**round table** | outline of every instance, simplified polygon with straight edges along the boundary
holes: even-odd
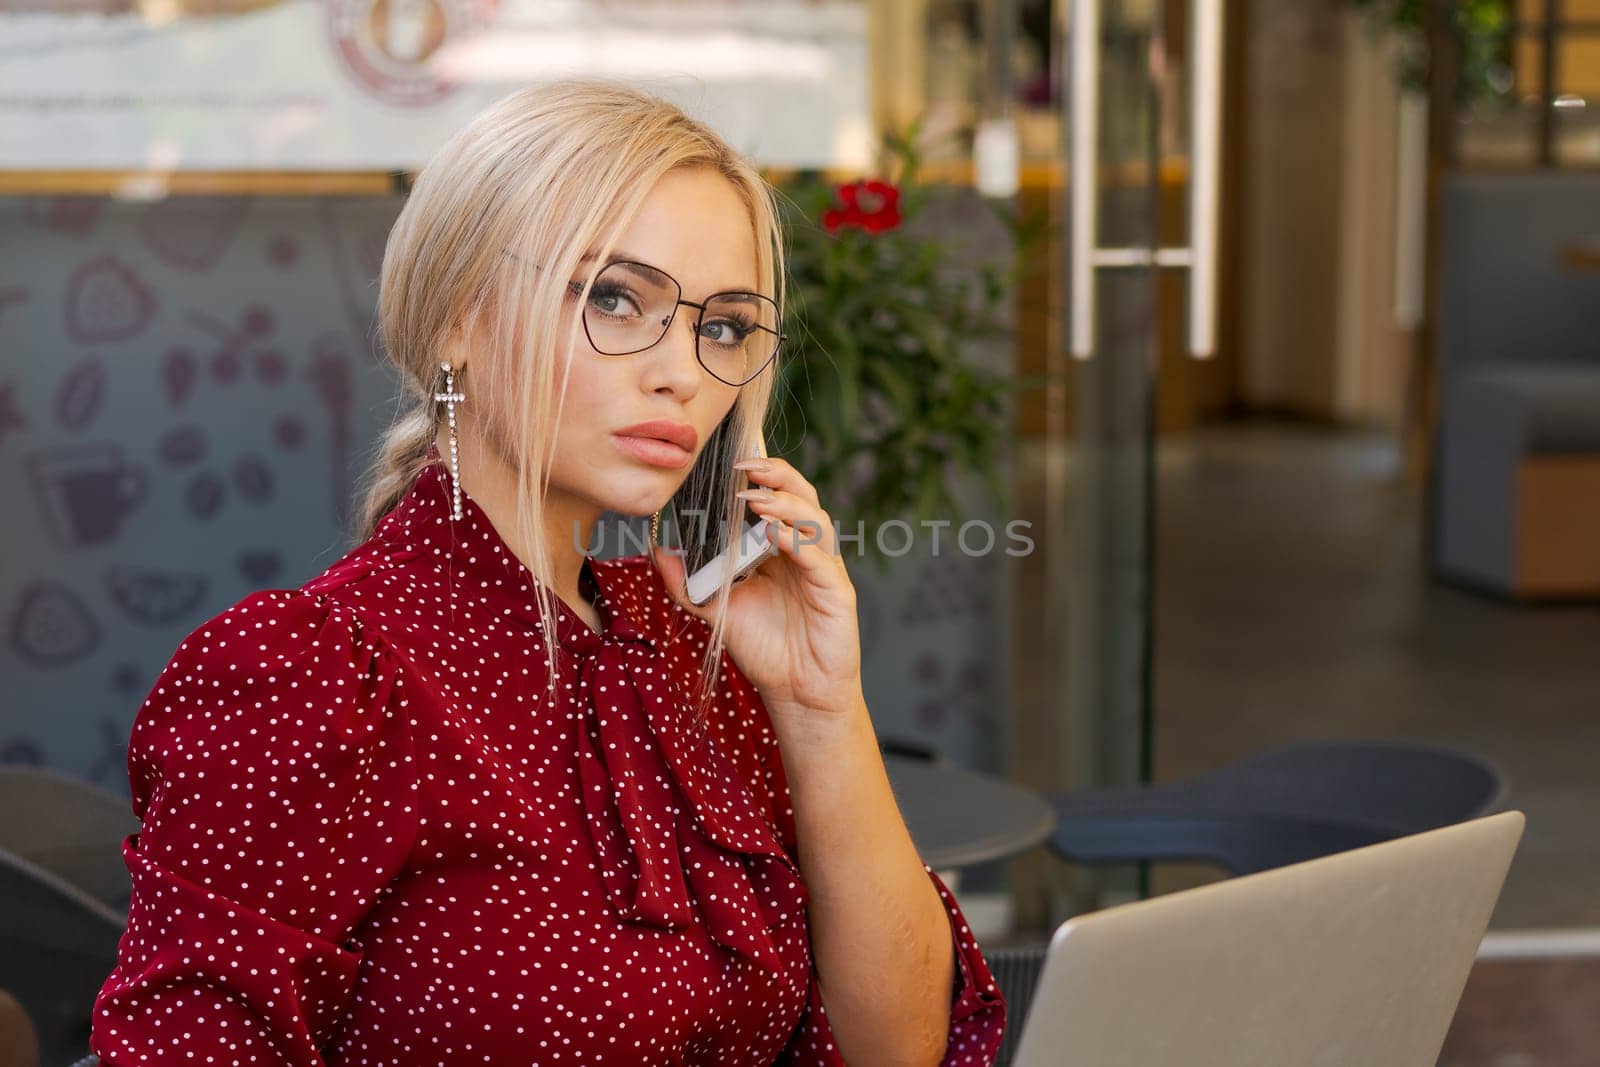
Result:
[[[1047,839],[1054,824],[1054,813],[1043,796],[1000,778],[947,765],[890,754],[884,757],[885,767],[907,827],[925,863],[936,869],[954,868],[1003,858],[1026,850]]]

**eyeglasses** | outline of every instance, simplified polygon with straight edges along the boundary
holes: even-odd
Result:
[[[660,341],[673,322],[679,305],[686,305],[698,311],[695,331],[697,360],[715,379],[736,387],[749,383],[771,363],[784,336],[776,302],[762,294],[742,291],[719,292],[698,303],[681,298],[681,286],[674,278],[653,266],[633,261],[611,261],[595,278],[583,311],[584,331],[594,350],[603,355],[629,355],[648,349]],[[568,290],[573,297],[582,295],[583,283],[571,281]]]

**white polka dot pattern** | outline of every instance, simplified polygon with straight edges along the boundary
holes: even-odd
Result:
[[[600,633],[530,576],[469,496],[452,522],[450,475],[430,450],[431,463],[370,539],[298,589],[255,592],[187,635],[140,708],[130,739],[129,777],[141,829],[122,844],[135,890],[117,964],[95,1000],[90,1047],[108,1067],[143,1065],[768,1064],[840,1067],[810,950],[790,797],[776,738],[758,692],[725,654],[712,715],[697,726],[691,698],[709,628],[673,604],[647,556],[586,561],[579,581],[602,615]],[[956,964],[946,1067],[993,1063],[1005,1022],[1005,1003],[952,895],[926,867],[949,912]],[[550,702],[537,604],[543,594],[556,610],[560,701]]]

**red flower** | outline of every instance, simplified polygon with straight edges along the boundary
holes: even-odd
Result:
[[[870,234],[880,234],[896,227],[902,221],[898,205],[899,189],[892,184],[878,179],[864,179],[836,187],[836,194],[843,207],[828,209],[823,216],[823,226],[831,234],[844,227],[855,226]]]

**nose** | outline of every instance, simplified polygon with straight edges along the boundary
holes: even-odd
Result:
[[[703,372],[696,353],[696,335],[699,310],[685,305],[679,305],[666,332],[649,353],[651,358],[645,361],[642,386],[651,391],[666,388],[686,399],[697,392]]]

